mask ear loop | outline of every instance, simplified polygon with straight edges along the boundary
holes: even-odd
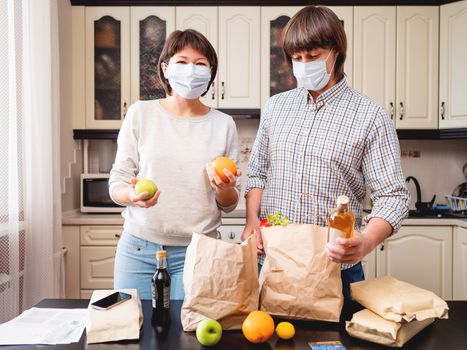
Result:
[[[335,66],[335,64],[337,60],[338,56],[336,56],[336,57],[329,73],[328,73],[326,68],[326,73],[330,75],[331,76],[333,72],[333,70]],[[328,55],[325,61],[327,62],[327,60],[329,57],[332,51],[333,53],[333,50],[331,50]]]

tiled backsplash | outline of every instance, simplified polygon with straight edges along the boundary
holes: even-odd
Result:
[[[433,195],[437,195],[436,203],[446,203],[445,196],[450,194],[458,184],[467,181],[463,176],[462,167],[467,161],[467,140],[401,140],[400,144],[401,148],[403,173],[405,177],[414,176],[419,180],[422,194],[422,201],[430,201]],[[247,165],[260,120],[256,118],[235,118],[238,130],[240,151],[240,168],[242,172],[242,192],[238,208],[245,209],[245,202],[243,196],[246,184]],[[115,140],[91,140],[89,146],[89,171],[105,173],[110,171],[115,155],[117,145]],[[411,182],[408,186],[412,196],[412,208],[416,199],[415,186]],[[369,207],[368,197],[365,201],[365,208]]]

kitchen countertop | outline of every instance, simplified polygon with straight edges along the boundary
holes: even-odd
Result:
[[[144,317],[140,340],[115,342],[87,345],[85,332],[78,343],[50,346],[37,345],[7,346],[1,348],[7,350],[54,349],[81,350],[85,349],[106,350],[128,349],[133,350],[195,350],[209,349],[199,344],[194,332],[183,332],[180,320],[181,301],[171,301],[170,308],[171,321],[166,336],[158,336],[150,322],[152,313],[151,302],[143,299],[142,304]],[[308,341],[324,341],[339,340],[350,350],[390,349],[387,347],[350,337],[345,330],[342,323],[292,321],[296,328],[296,334],[292,341],[279,341],[275,334],[267,343],[255,345],[246,340],[241,331],[225,331],[219,344],[209,348],[228,350],[250,350],[259,349],[272,350],[277,349],[309,350]],[[405,350],[418,349],[428,350],[443,349],[465,349],[467,342],[465,335],[467,327],[467,301],[448,301],[449,319],[437,319],[434,323],[423,330],[403,346]],[[64,299],[44,299],[36,307],[63,308],[86,308],[90,300]]]
[[[124,220],[121,214],[116,213],[114,214],[92,214],[82,213],[78,211],[71,211],[62,214],[62,225],[123,225]],[[467,227],[467,219],[459,218],[420,218],[408,218],[404,220],[403,225],[410,226],[458,226]],[[246,209],[240,208],[228,213],[223,213],[222,220],[224,224],[244,224]]]

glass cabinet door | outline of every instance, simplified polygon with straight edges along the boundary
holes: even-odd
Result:
[[[131,103],[140,100],[151,100],[165,97],[165,92],[159,80],[157,70],[159,58],[166,39],[175,28],[175,7],[131,7],[131,60],[132,64],[131,71]]]
[[[282,50],[282,41],[283,29],[292,16],[303,7],[262,7],[261,18],[262,47],[261,50],[262,59],[261,74],[261,107],[264,107],[267,98],[281,92],[287,91],[296,87],[296,81],[292,73],[292,69],[287,63]]]
[[[128,55],[129,43],[129,8],[114,8],[88,7],[86,11],[86,128],[118,128],[128,105],[129,99],[129,59]]]

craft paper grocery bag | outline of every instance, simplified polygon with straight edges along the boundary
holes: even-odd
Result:
[[[327,228],[309,224],[290,224],[285,226],[272,226],[261,229],[266,258],[260,274],[260,306],[262,310],[276,316],[294,319],[331,321],[338,322],[343,304],[342,286],[340,265],[331,261],[324,250],[327,240]]]
[[[351,321],[346,321],[346,331],[352,336],[372,342],[394,347],[401,347],[415,335],[429,325],[434,322],[434,318],[428,318],[422,321],[416,321],[407,322],[403,321],[402,323],[390,321],[384,319],[366,308],[354,314]]]
[[[89,313],[86,328],[88,344],[114,341],[130,339],[139,339],[140,335],[140,328],[143,322],[143,316],[141,302],[136,289],[125,289],[120,291],[131,294],[132,298],[107,310],[97,310],[92,308],[90,304],[97,300],[113,293],[116,290],[95,290],[92,296],[88,307]]]
[[[198,323],[206,318],[216,319],[221,325],[224,330],[241,329],[243,321],[250,312],[258,309],[259,289],[256,244],[256,236],[252,235],[245,241],[240,244],[226,242],[203,235],[194,233],[190,244],[187,249],[183,277],[185,296],[181,312],[181,320],[184,331],[194,331]]]
[[[432,292],[398,280],[390,276],[385,276],[379,278],[366,281],[357,282],[350,284],[352,298],[365,307],[387,320],[398,322],[416,320],[420,321],[431,318],[448,318],[448,307],[447,303]]]

